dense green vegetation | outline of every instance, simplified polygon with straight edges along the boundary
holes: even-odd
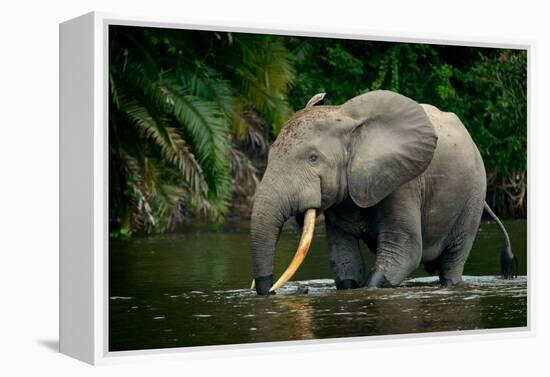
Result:
[[[249,143],[265,150],[268,146],[262,127],[264,123],[281,125],[291,112],[286,100],[287,91],[294,75],[289,52],[280,39],[267,36],[237,35],[226,33],[198,32],[120,27],[111,27],[110,32],[110,117],[109,121],[110,161],[110,227],[112,236],[126,236],[137,230],[150,232],[171,229],[188,217],[217,221],[226,216],[233,194],[252,197],[257,171],[245,154],[238,149],[239,145]]]
[[[319,92],[327,92],[326,103],[339,104],[356,95],[370,90],[385,89],[397,91],[422,103],[429,103],[457,114],[469,129],[484,158],[489,178],[488,200],[501,215],[520,217],[526,213],[526,51],[514,50],[275,36],[126,27],[110,27],[110,83],[109,154],[110,174],[110,231],[112,237],[124,237],[136,231],[150,232],[171,230],[187,219],[219,221],[231,215],[247,217],[255,188],[265,166],[265,158],[271,142],[292,112],[303,107],[310,97]]]
[[[298,108],[312,93],[327,92],[327,103],[339,104],[356,95],[375,89],[389,89],[410,97],[421,103],[429,103],[445,111],[452,111],[458,115],[470,132],[483,157],[488,175],[488,202],[502,217],[526,217],[527,125],[527,53],[521,50],[497,49],[417,44],[371,42],[363,41],[292,38],[287,44],[295,53],[295,69],[299,74],[289,96],[291,107]]]

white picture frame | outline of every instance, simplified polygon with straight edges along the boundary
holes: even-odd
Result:
[[[430,334],[398,335],[219,346],[212,346],[136,351],[108,352],[108,154],[108,25],[120,25],[259,33],[270,34],[326,37],[380,41],[417,42],[437,44],[526,49],[528,54],[528,93],[531,89],[532,55],[535,47],[533,41],[470,39],[451,39],[447,36],[391,33],[367,33],[363,30],[325,30],[321,28],[231,23],[198,23],[194,21],[155,17],[148,17],[92,12],[60,24],[60,305],[60,352],[91,364],[105,364],[150,359],[180,359],[188,357],[221,356],[237,353],[267,353],[275,349],[279,352],[292,352],[292,347],[342,349],[359,343],[364,347],[372,347],[397,342],[444,342],[485,338],[522,337],[533,335],[533,300],[531,283],[534,279],[531,266],[532,254],[528,235],[528,327],[519,329],[475,330],[460,332],[459,339],[455,332]],[[528,118],[531,123],[531,107],[529,103]],[[530,175],[527,188],[531,192]]]

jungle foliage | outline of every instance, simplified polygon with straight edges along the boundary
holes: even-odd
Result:
[[[220,221],[230,215],[245,217],[249,214],[251,200],[264,168],[269,145],[292,112],[303,107],[310,97],[319,92],[327,92],[326,103],[339,105],[354,96],[374,89],[387,89],[399,92],[422,103],[430,103],[446,111],[453,111],[463,120],[483,155],[489,178],[488,201],[502,215],[520,217],[526,216],[527,100],[526,95],[527,57],[525,51],[517,50],[294,37],[111,26],[110,31],[109,91],[109,213],[111,237],[125,237],[136,231],[159,232],[173,229],[187,219]]]
[[[327,92],[326,103],[339,105],[354,96],[371,90],[386,89],[395,91],[414,99],[418,102],[431,104],[445,111],[454,112],[463,122],[470,132],[484,159],[488,177],[488,202],[502,217],[526,217],[527,149],[527,52],[519,50],[416,44],[373,42],[364,41],[291,38],[288,44],[294,52],[296,71],[300,73],[289,95],[291,105],[297,109],[312,93]]]
[[[249,145],[266,152],[269,144],[265,124],[281,125],[291,112],[285,97],[294,77],[294,71],[290,61],[290,53],[279,38],[240,34],[123,27],[111,27],[109,74],[110,103],[109,130],[110,229],[112,237],[124,237],[139,229],[148,232],[171,230],[186,218],[192,217],[219,222],[226,215],[233,195],[252,198],[258,172],[242,149]]]

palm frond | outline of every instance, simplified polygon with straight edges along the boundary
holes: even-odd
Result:
[[[150,228],[155,226],[155,219],[142,178],[140,175],[140,170],[138,161],[134,158],[126,153],[122,152],[122,170],[127,179],[126,182],[126,194],[128,198],[128,211],[125,217],[128,224],[126,226],[130,229]]]
[[[226,214],[231,196],[247,195],[251,198],[257,182],[257,170],[247,154],[235,149],[237,145],[247,151],[257,151],[264,157],[268,152],[270,131],[278,130],[291,111],[286,100],[287,90],[294,77],[290,54],[278,37],[228,34],[227,38],[210,33],[125,27],[111,27],[109,79],[110,107],[110,178],[113,184],[110,208],[117,212],[113,216],[123,227],[151,231],[163,231],[173,229],[189,215],[211,220],[219,220]]]
[[[236,149],[232,149],[230,156],[231,169],[233,178],[233,191],[232,212],[242,217],[250,218],[254,194],[259,184],[259,180],[258,177],[259,171],[246,154]]]
[[[196,62],[196,66],[192,69],[175,69],[165,75],[171,74],[174,81],[178,82],[188,90],[189,94],[217,104],[218,107],[227,118],[231,121],[236,115],[236,110],[234,106],[234,99],[230,84],[227,80],[224,80],[219,72],[213,68]]]
[[[178,168],[185,182],[189,184],[193,191],[204,194],[207,194],[207,185],[204,178],[202,169],[196,160],[188,145],[176,128],[166,125],[164,121],[157,116],[155,118],[149,109],[142,103],[130,94],[123,91],[120,96],[121,105],[121,111],[131,125],[135,126],[142,137],[150,141],[159,147],[164,158],[169,162]]]
[[[161,232],[169,230],[174,230],[177,225],[183,223],[184,219],[183,211],[185,207],[189,193],[183,186],[166,184],[161,184],[153,197],[153,204],[155,211],[155,217],[159,219],[157,230]]]
[[[239,59],[242,63],[234,69],[237,79],[235,83],[243,97],[242,100],[252,108],[265,115],[270,122],[274,124],[274,129],[280,129],[287,116],[292,112],[286,100],[287,90],[294,80],[295,73],[291,63],[291,55],[282,42],[274,37],[270,36],[248,36],[244,35],[234,39],[240,53]]]
[[[229,181],[227,159],[229,149],[228,122],[215,103],[203,99],[189,94],[188,88],[175,81],[167,75],[156,88],[151,88],[163,94],[167,108],[186,132],[192,144],[194,153],[205,172],[205,178],[208,184],[210,197],[224,201],[229,197]]]

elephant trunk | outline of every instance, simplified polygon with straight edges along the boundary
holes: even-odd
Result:
[[[307,254],[312,240],[315,225],[316,209],[309,207],[304,214],[302,234],[295,256],[281,277],[273,284],[274,261],[276,244],[285,221],[297,211],[290,201],[280,196],[280,191],[276,190],[277,183],[270,180],[264,180],[258,190],[252,212],[251,225],[251,252],[254,280],[252,286],[261,295],[266,295],[272,293],[277,289],[283,286],[296,272]]]
[[[256,290],[259,295],[267,295],[273,284],[273,274],[275,249],[279,235],[286,219],[290,216],[283,207],[282,203],[275,200],[272,193],[267,192],[266,185],[263,181],[257,192],[252,212],[250,242],[252,262],[252,268]]]

